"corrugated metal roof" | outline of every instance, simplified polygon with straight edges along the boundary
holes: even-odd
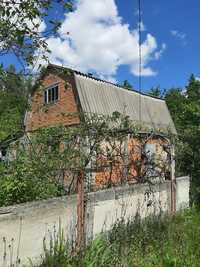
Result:
[[[127,90],[113,84],[91,78],[75,72],[74,74],[75,76],[76,85],[79,96],[80,102],[83,112],[94,113],[106,115],[112,115],[113,112],[117,111],[130,117],[130,119],[138,123],[140,123],[139,107],[141,102],[141,122],[150,129],[153,129],[159,131],[166,131],[170,130],[174,134],[176,134],[176,130],[165,101],[145,95],[139,93],[134,91]]]

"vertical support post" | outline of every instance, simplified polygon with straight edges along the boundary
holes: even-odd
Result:
[[[176,211],[176,185],[175,168],[175,149],[173,143],[171,146],[171,213],[175,213]]]
[[[123,176],[121,182],[126,182],[127,184],[128,180],[128,172],[129,156],[129,150],[128,146],[129,144],[130,134],[127,134],[127,136],[125,138],[123,146],[124,146],[123,149],[123,154],[122,158],[123,164]]]
[[[78,173],[77,182],[77,250],[80,251],[84,248],[85,244],[85,212],[86,206],[85,208],[84,193],[84,173],[85,172],[81,171]]]

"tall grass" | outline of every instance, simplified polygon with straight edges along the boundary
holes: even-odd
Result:
[[[143,220],[136,218],[135,220],[126,222],[122,220],[117,222],[109,233],[103,233],[96,238],[80,255],[70,253],[67,244],[64,239],[63,235],[59,234],[55,241],[50,243],[50,247],[45,249],[43,260],[39,267],[99,267],[159,267],[200,267],[200,214],[197,210],[193,209],[180,213],[173,217],[168,216],[162,217],[153,217]]]

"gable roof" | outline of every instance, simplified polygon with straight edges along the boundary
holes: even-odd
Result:
[[[78,71],[55,65],[51,64],[47,67],[50,69],[61,69],[69,71],[73,73],[75,78],[76,87],[79,98],[82,111],[88,113],[95,113],[105,115],[112,115],[113,112],[117,111],[121,113],[129,116],[131,120],[137,122],[135,123],[140,123],[148,128],[148,130],[153,130],[157,132],[167,133],[170,132],[174,134],[177,134],[174,124],[165,101],[161,99],[147,95],[143,93],[140,93],[134,90],[128,90],[120,86],[107,81],[105,81],[89,75],[87,75]]]
[[[165,101],[163,100],[139,93],[135,91],[125,89],[110,83],[94,79],[90,77],[83,75],[75,73],[75,80],[80,102],[83,112],[101,114],[106,115],[110,115],[116,111],[129,116],[131,120],[132,120],[143,125],[153,130],[163,132],[170,131],[174,134],[176,134],[176,130],[168,109]]]

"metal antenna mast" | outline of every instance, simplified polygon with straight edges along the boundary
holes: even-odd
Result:
[[[142,105],[141,101],[142,81],[142,76],[141,78],[142,72],[142,51],[141,46],[142,42],[141,29],[142,21],[141,4],[141,0],[138,0],[138,31],[139,39],[138,46],[139,60],[139,64],[138,68],[139,72],[139,78],[138,83],[139,81],[139,94],[140,92],[139,99],[139,123],[141,123],[142,118],[141,103]]]

